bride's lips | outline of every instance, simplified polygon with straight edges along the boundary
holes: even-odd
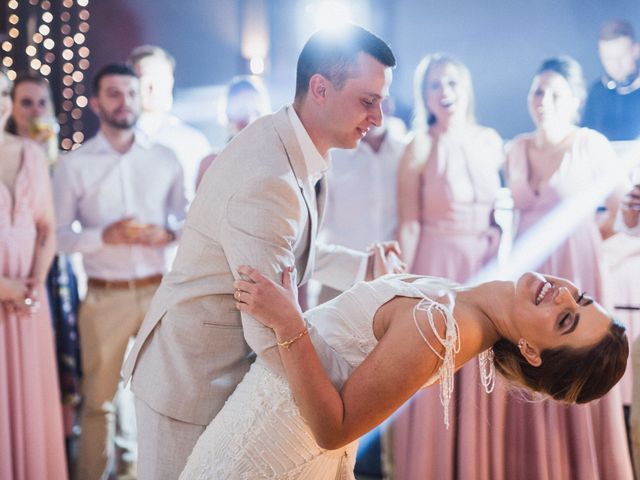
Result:
[[[543,302],[549,293],[554,290],[554,284],[546,280],[542,282],[541,286],[538,287],[536,295],[534,299],[534,304],[539,305]]]
[[[539,305],[543,302],[547,295],[554,287],[552,283],[545,279],[544,279],[541,284],[538,288],[536,292],[536,296],[534,298],[534,304]]]

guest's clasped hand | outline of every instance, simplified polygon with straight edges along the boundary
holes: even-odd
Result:
[[[35,288],[35,279],[31,278],[22,279],[0,278],[0,301],[9,305],[16,311],[23,314],[30,314],[38,308],[39,304],[37,297],[37,292]]]
[[[633,189],[624,197],[621,203],[621,207],[623,219],[628,228],[633,228],[639,225],[640,219],[640,185],[635,185]]]
[[[161,247],[173,241],[175,238],[174,234],[162,226],[151,224],[141,223],[133,217],[127,217],[110,224],[103,231],[102,238],[104,243],[114,245],[122,244],[135,245],[140,245],[150,247]]]

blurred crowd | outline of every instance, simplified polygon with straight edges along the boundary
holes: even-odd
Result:
[[[73,152],[59,153],[52,93],[46,79],[27,72],[12,82],[0,72],[0,121],[4,126],[0,141],[0,255],[0,374],[8,388],[0,391],[0,479],[83,479],[136,478],[136,436],[134,406],[130,391],[119,381],[122,362],[163,274],[170,268],[190,201],[217,155],[204,134],[172,114],[175,59],[159,46],[141,46],[133,50],[126,62],[106,65],[93,76],[90,106],[101,122],[98,133]],[[490,265],[509,263],[508,250],[522,239],[536,235],[553,238],[547,251],[532,252],[530,269],[570,279],[615,313],[634,339],[640,332],[640,291],[636,280],[640,267],[640,148],[634,143],[640,136],[640,46],[628,21],[618,20],[603,24],[598,47],[604,74],[587,89],[580,65],[567,54],[543,60],[533,71],[527,101],[534,129],[505,141],[496,130],[476,120],[471,72],[461,61],[445,53],[428,54],[415,69],[415,109],[409,132],[401,119],[394,117],[393,98],[386,99],[384,124],[369,131],[355,150],[333,150],[326,211],[321,234],[326,241],[362,250],[376,240],[398,240],[409,272],[468,282]],[[458,371],[452,407],[455,420],[447,430],[441,422],[439,389],[425,389],[413,397],[392,420],[372,434],[381,447],[376,459],[358,462],[361,472],[398,479],[633,479],[632,462],[640,466],[640,383],[633,371],[640,372],[640,347],[634,345],[632,363],[621,383],[598,403],[569,406],[515,392],[500,380],[491,396],[483,393],[475,361]],[[239,76],[228,82],[224,104],[229,143],[241,129],[272,110],[266,86],[258,76]],[[300,292],[305,305],[326,301],[340,292],[325,286]],[[568,204],[579,206],[567,212],[561,228],[548,222],[551,213]]]

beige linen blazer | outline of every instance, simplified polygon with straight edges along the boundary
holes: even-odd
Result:
[[[164,278],[153,300],[123,369],[124,380],[131,378],[134,394],[156,411],[181,421],[203,425],[210,422],[247,371],[256,354],[271,367],[282,370],[274,333],[250,317],[236,311],[232,283],[237,276],[237,267],[243,264],[251,265],[278,282],[286,265],[296,265],[299,284],[307,280],[317,263],[321,281],[342,291],[352,285],[366,258],[365,254],[344,248],[315,244],[319,220],[326,196],[321,193],[317,200],[297,138],[285,108],[274,114],[262,117],[237,135],[220,154],[204,176],[188,215],[172,269]],[[327,345],[317,338],[314,342],[325,365],[331,365],[334,372],[343,372],[346,368]]]

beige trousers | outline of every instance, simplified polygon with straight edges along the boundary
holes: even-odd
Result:
[[[83,372],[82,390],[83,402],[80,418],[81,435],[79,441],[75,472],[77,480],[100,480],[107,479],[114,465],[115,455],[115,412],[114,399],[117,393],[123,359],[129,339],[136,335],[158,284],[140,288],[124,289],[95,288],[89,287],[86,298],[81,305],[79,313],[79,330]]]

